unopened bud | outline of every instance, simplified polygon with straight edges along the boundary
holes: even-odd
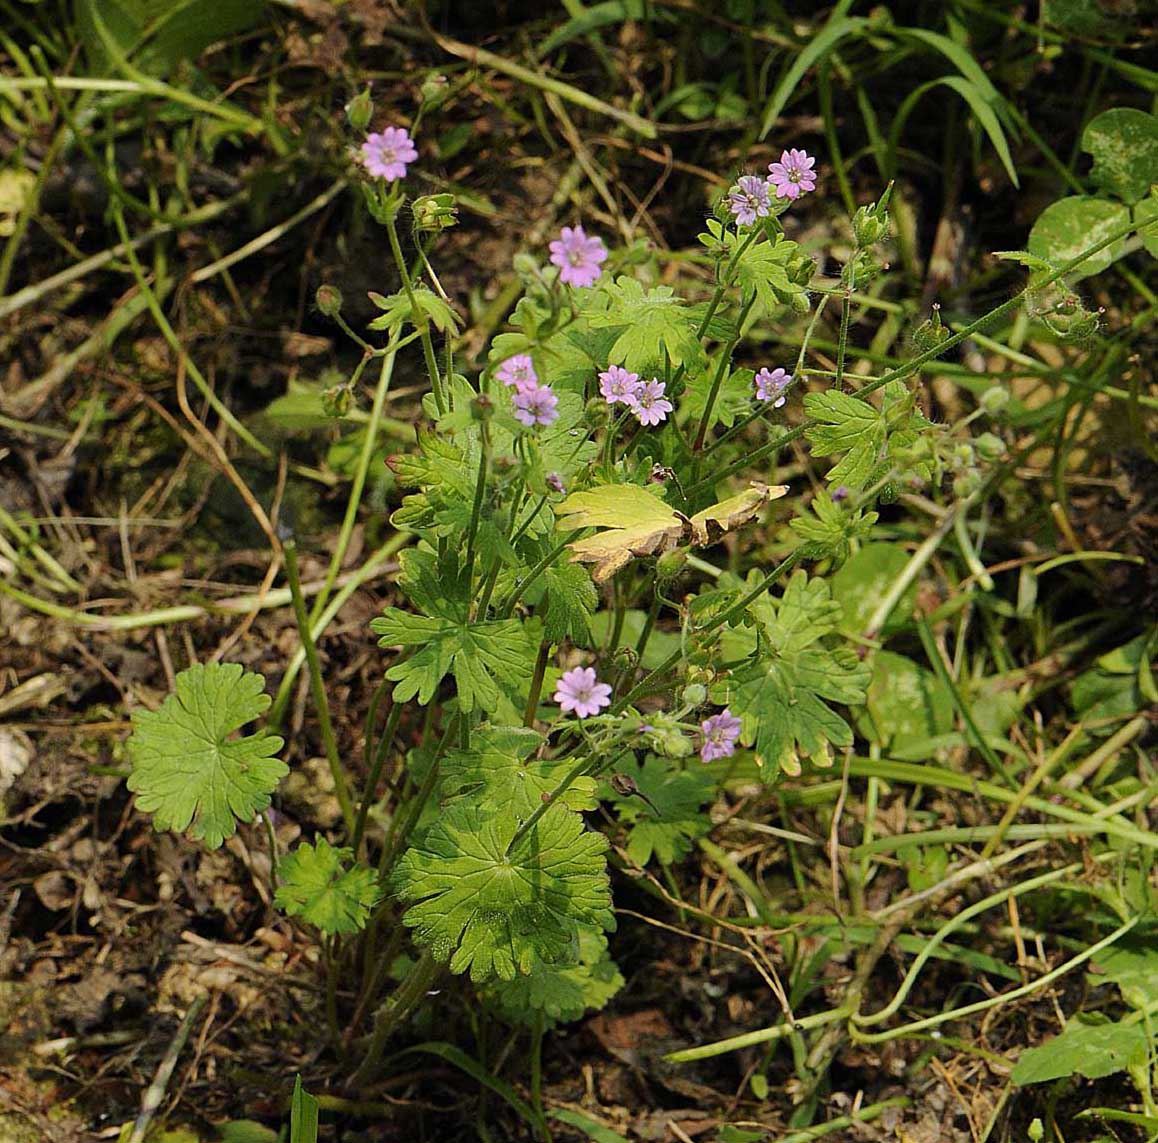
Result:
[[[321,395],[321,399],[323,410],[326,416],[336,419],[343,417],[348,413],[352,403],[353,395],[348,385],[340,384],[325,389]]]
[[[369,86],[347,104],[345,110],[347,121],[354,130],[363,131],[369,126],[373,113],[373,104]]]
[[[324,284],[317,289],[315,296],[315,302],[318,309],[323,315],[333,318],[337,316],[343,306],[343,297],[341,291],[334,285]]]
[[[412,206],[415,228],[419,231],[429,233],[438,233],[457,224],[457,203],[454,195],[449,193],[440,193],[433,195],[422,196],[414,200]]]
[[[992,462],[1000,460],[1006,453],[1005,442],[995,434],[986,432],[976,438],[975,443],[978,455],[985,461]]]
[[[494,415],[494,402],[485,394],[481,394],[472,399],[470,406],[472,418],[479,422],[489,421]]]
[[[447,77],[438,73],[429,75],[421,86],[420,93],[423,100],[427,105],[433,107],[438,105],[445,99],[449,89]]]
[[[684,687],[681,698],[684,705],[694,708],[701,706],[706,702],[707,696],[707,688],[701,683],[690,683]]]
[[[980,399],[981,406],[988,414],[995,414],[1000,412],[1008,405],[1010,398],[1009,392],[1001,386],[993,386],[984,392]]]
[[[959,475],[954,478],[953,486],[956,496],[962,499],[969,497],[981,487],[981,477],[976,471],[970,470]]]
[[[585,418],[589,425],[596,428],[607,424],[610,416],[610,408],[605,400],[601,398],[591,398],[585,406]]]
[[[931,317],[925,320],[914,332],[913,339],[916,346],[921,353],[925,353],[938,349],[951,336],[951,332],[942,322],[940,316],[940,305],[933,305]]]
[[[686,566],[688,555],[684,549],[677,549],[672,551],[666,552],[659,556],[656,563],[656,578],[662,583],[669,583],[680,575]]]
[[[614,791],[621,796],[632,796],[638,792],[638,787],[636,782],[628,775],[620,773],[616,773],[611,776],[609,783]]]
[[[638,655],[634,649],[630,646],[622,645],[616,649],[612,657],[612,661],[617,670],[634,670],[638,663]]]

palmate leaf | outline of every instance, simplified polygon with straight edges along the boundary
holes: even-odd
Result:
[[[484,804],[505,807],[521,821],[525,821],[542,803],[544,795],[552,794],[573,768],[573,763],[532,758],[545,741],[539,733],[529,728],[483,725],[472,730],[470,750],[449,752],[442,763],[442,791],[449,796],[469,796]],[[597,807],[595,779],[580,776],[573,781],[559,801],[574,810],[593,810]]]
[[[499,683],[515,687],[529,677],[534,654],[521,621],[514,619],[472,623],[454,618],[417,616],[392,606],[369,624],[383,647],[419,647],[413,655],[389,668],[385,677],[398,683],[393,692],[394,702],[408,701],[416,696],[422,706],[430,702],[443,678],[450,672],[454,675],[461,710],[470,712],[477,708],[494,709],[500,698]]]
[[[768,501],[786,495],[787,486],[768,486],[754,482],[748,489],[689,517],[677,512],[656,493],[637,485],[604,485],[569,496],[555,508],[562,532],[585,527],[603,528],[608,530],[569,544],[575,562],[594,564],[593,577],[596,582],[604,582],[629,563],[632,558],[662,554],[684,544],[703,546],[716,542],[726,533],[753,519]]]
[[[672,366],[691,365],[700,359],[704,351],[697,336],[698,323],[696,317],[670,287],[660,286],[647,290],[636,280],[623,276],[594,294],[591,302],[606,307],[601,310],[587,310],[586,317],[593,328],[613,327],[622,329],[608,353],[608,360],[637,373],[658,372],[668,360]]]
[[[413,305],[409,294],[403,291],[387,297],[373,292],[369,293],[370,301],[384,313],[369,323],[368,328],[372,330],[385,330],[396,334],[407,321],[416,326],[425,320],[442,334],[455,334],[458,330],[458,318],[449,304],[425,286],[418,285],[412,289]]]
[[[539,1017],[550,1023],[577,1020],[589,1011],[602,1009],[624,984],[624,978],[608,954],[608,943],[602,932],[588,925],[580,925],[578,933],[578,956],[575,964],[536,963],[527,975],[510,982],[498,981],[489,986],[485,995],[507,1020],[530,1025]]]
[[[379,896],[377,876],[373,869],[352,861],[353,851],[349,848],[333,848],[324,837],[318,837],[316,844],[302,843],[277,865],[282,882],[275,895],[275,904],[291,916],[300,916],[329,935],[353,933],[363,929]]]
[[[126,747],[133,767],[126,786],[137,795],[138,808],[153,815],[155,829],[190,830],[190,834],[215,849],[236,832],[238,820],[248,822],[269,805],[270,795],[289,768],[275,756],[284,740],[263,730],[249,737],[231,738],[232,734],[261,715],[270,706],[262,675],[246,671],[238,664],[198,664],[177,675],[175,693],[167,697],[158,711],[137,710],[132,715],[133,730]]]
[[[530,972],[537,963],[566,961],[581,923],[612,930],[614,926],[604,852],[607,840],[586,828],[580,815],[562,805],[552,805],[526,835],[512,845],[519,826],[517,815],[472,802],[452,806],[404,853],[393,874],[392,887],[400,898],[411,903],[402,920],[415,931],[416,941],[457,974],[469,970],[473,981],[484,982],[496,976],[507,981]]]
[[[546,608],[541,613],[544,625],[544,636],[549,642],[560,643],[569,638],[578,646],[589,646],[591,642],[589,621],[597,606],[599,598],[589,576],[582,568],[572,564],[559,567],[549,567],[543,574],[545,585],[544,597]]]
[[[754,296],[759,310],[772,313],[780,306],[808,309],[806,288],[796,278],[809,278],[814,264],[800,254],[798,244],[779,236],[775,241],[755,243],[742,252],[736,264],[736,280],[746,301]],[[731,235],[729,245],[736,244]]]
[[[760,764],[794,775],[800,773],[802,757],[822,766],[831,764],[831,746],[851,746],[853,738],[849,725],[826,704],[830,701],[849,705],[863,703],[871,672],[850,647],[826,645],[840,618],[840,605],[831,600],[827,583],[798,571],[791,579],[778,605],[767,595],[751,605],[748,612],[756,621],[761,635],[754,659],[712,690],[713,698],[742,719],[741,743],[753,746]]]
[[[653,855],[665,866],[685,857],[691,851],[691,841],[708,833],[712,823],[703,808],[714,799],[715,780],[703,771],[675,769],[669,761],[651,755],[642,764],[636,762],[620,767],[621,772],[632,780],[639,794],[623,795],[609,785],[608,793],[615,806],[620,822],[629,825],[627,855],[640,866],[646,865]]]

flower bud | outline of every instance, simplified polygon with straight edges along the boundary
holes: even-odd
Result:
[[[1004,387],[994,386],[982,393],[980,400],[981,407],[989,414],[996,414],[1000,412],[1008,405],[1010,398],[1009,392]]]
[[[688,553],[682,549],[677,549],[672,551],[666,552],[659,556],[656,563],[656,578],[662,584],[669,583],[680,575],[687,563]]]
[[[315,301],[318,310],[324,315],[332,318],[337,316],[343,306],[343,297],[341,292],[335,285],[323,284],[316,290]]]
[[[944,326],[940,318],[940,306],[935,304],[932,308],[931,318],[925,320],[913,333],[913,341],[920,353],[925,353],[938,349],[951,335],[951,331]]]
[[[344,417],[348,412],[353,402],[353,395],[349,386],[343,383],[329,387],[322,392],[321,399],[323,410],[326,416],[336,419]]]
[[[454,195],[449,193],[440,193],[433,195],[422,196],[414,200],[412,206],[415,230],[427,233],[438,233],[457,224],[457,203]]]
[[[969,497],[981,487],[981,476],[974,470],[969,470],[959,475],[954,478],[953,486],[956,496],[962,499]]]
[[[1006,452],[1005,442],[995,434],[987,432],[977,437],[975,441],[977,452],[981,459],[988,462],[994,462],[1003,458]]]
[[[622,645],[617,648],[612,657],[612,662],[617,670],[634,670],[638,663],[638,655],[632,646]]]
[[[973,446],[966,442],[963,442],[956,445],[953,450],[951,456],[951,462],[955,468],[967,468],[975,463],[975,456]]]
[[[681,758],[690,755],[693,750],[693,743],[683,732],[674,718],[661,711],[649,716],[650,728],[646,735],[650,745],[661,755],[671,758]]]
[[[702,683],[696,683],[690,683],[684,687],[681,698],[684,705],[694,708],[702,706],[707,700],[707,687]]]
[[[470,403],[471,417],[478,422],[486,422],[492,419],[494,412],[494,403],[485,393],[474,397]]]
[[[513,268],[518,275],[523,278],[536,278],[539,271],[539,263],[532,255],[526,252],[518,252],[514,257],[512,262]]]
[[[369,86],[347,104],[345,110],[347,121],[352,128],[359,132],[365,131],[371,120],[373,113],[373,103]]]
[[[597,397],[589,399],[585,407],[585,419],[593,429],[607,424],[610,416],[610,408],[604,399]]]
[[[441,74],[433,73],[427,77],[421,86],[420,91],[421,98],[426,105],[433,108],[439,105],[447,96],[449,89],[447,77]]]

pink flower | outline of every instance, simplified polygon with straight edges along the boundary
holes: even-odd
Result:
[[[561,475],[556,472],[550,472],[545,477],[545,484],[554,491],[561,494],[566,493],[566,486]]]
[[[792,381],[792,377],[782,368],[777,368],[771,371],[764,367],[755,375],[755,396],[762,401],[771,401],[774,408],[782,407],[786,401],[785,391]]]
[[[495,375],[497,379],[507,386],[517,389],[538,383],[538,378],[531,356],[526,354],[517,354],[503,361],[496,371]]]
[[[589,287],[600,277],[602,264],[609,255],[601,239],[587,236],[582,226],[572,228],[563,227],[559,238],[549,244],[550,262],[560,268],[560,280],[565,284],[577,287]]]
[[[606,371],[599,374],[600,392],[609,405],[619,402],[630,404],[630,399],[638,390],[641,385],[637,374],[628,372],[625,368],[612,364]]]
[[[576,667],[564,673],[560,678],[553,698],[561,707],[564,712],[571,712],[581,719],[598,714],[602,708],[610,705],[611,685],[598,682],[595,670],[589,667]]]
[[[634,393],[627,398],[626,402],[641,424],[648,426],[657,425],[666,419],[667,414],[673,411],[673,404],[664,397],[665,384],[656,379],[640,383]]]
[[[558,418],[557,398],[549,386],[532,383],[516,388],[512,400],[514,415],[524,426],[531,427],[537,425],[548,426]]]
[[[725,708],[722,712],[710,717],[701,724],[704,739],[700,753],[702,761],[706,763],[724,757],[730,757],[733,753],[742,728],[742,723],[740,719],[732,715],[729,709]]]
[[[778,198],[794,200],[804,193],[813,191],[816,185],[815,160],[803,150],[792,149],[783,151],[779,161],[769,165],[769,175],[767,181],[774,188]]]
[[[751,226],[758,217],[767,217],[770,212],[770,188],[769,183],[753,175],[746,175],[739,178],[738,184],[732,187],[728,194],[729,208],[740,225]]]
[[[368,172],[373,176],[392,181],[405,177],[407,165],[419,156],[406,128],[388,127],[381,132],[369,134],[361,147],[362,161]]]

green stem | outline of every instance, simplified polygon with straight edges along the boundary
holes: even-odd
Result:
[[[323,587],[316,597],[310,613],[310,624],[316,623],[324,609],[349,547],[369,470],[374,453],[396,358],[396,344],[388,347],[383,360],[371,410],[338,538],[327,570]],[[359,369],[366,363],[364,357]]]
[[[442,966],[437,963],[429,951],[424,951],[396,992],[376,1011],[374,1029],[361,1064],[351,1078],[351,1086],[355,1088],[364,1087],[374,1079],[386,1046],[392,1034],[423,999],[442,971]]]
[[[693,452],[699,452],[702,448],[717,397],[731,361],[731,356],[740,340],[745,322],[755,300],[755,294],[743,305],[738,319],[736,336],[722,349],[718,365],[711,386],[692,448]]]
[[[438,412],[442,416],[447,410],[447,402],[443,392],[441,375],[437,363],[429,330],[429,320],[425,312],[418,305],[409,268],[404,257],[399,240],[395,219],[389,215],[385,221],[392,253],[403,284],[403,288],[411,307],[411,319],[420,334],[426,364]]]
[[[533,726],[541,695],[546,667],[549,661],[551,644],[544,640],[540,645],[535,665],[530,687],[529,695],[524,717],[524,725],[528,727]]]
[[[356,859],[364,836],[368,815],[387,755],[396,733],[403,709],[402,703],[393,703],[386,725],[376,747],[359,808],[351,843]]]
[[[334,784],[335,793],[340,806],[347,837],[352,839],[355,831],[355,818],[351,799],[337,749],[319,660],[301,589],[296,542],[292,537],[283,542],[287,576],[291,592],[295,617],[306,658],[313,696],[318,715],[320,730]]]
[[[480,449],[475,491],[466,541],[465,580],[469,591],[472,586],[475,555],[475,548],[482,507],[489,473],[491,448],[489,430],[486,422],[482,420],[479,424],[480,434]]]

